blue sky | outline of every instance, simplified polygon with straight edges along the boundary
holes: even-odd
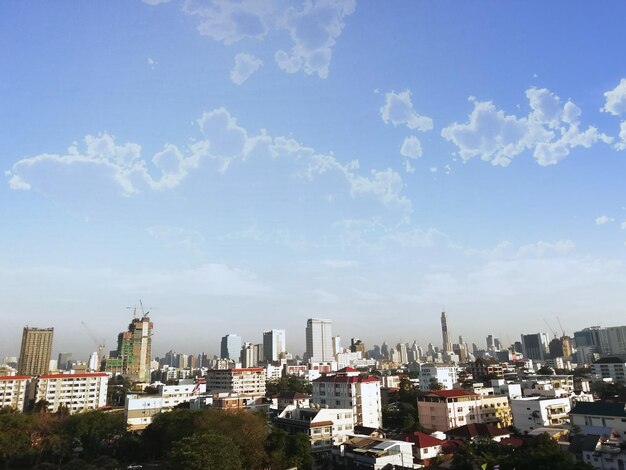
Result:
[[[488,333],[513,341],[521,334],[546,330],[544,318],[555,328],[558,315],[568,332],[594,324],[623,324],[626,239],[626,65],[623,60],[625,6],[619,3],[424,2],[149,0],[97,2],[4,2],[0,7],[0,142],[4,184],[0,185],[0,299],[0,354],[17,353],[22,326],[55,326],[55,349],[85,353],[93,348],[81,325],[82,320],[111,346],[131,316],[125,308],[141,299],[153,310],[155,351],[217,352],[221,335],[238,332],[246,341],[260,342],[263,329],[286,328],[288,348],[301,354],[307,317],[333,318],[337,335],[362,338],[368,345],[401,341],[440,342],[439,311],[445,305],[453,334],[481,344]]]

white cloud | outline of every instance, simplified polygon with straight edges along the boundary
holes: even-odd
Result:
[[[264,64],[261,60],[250,54],[244,53],[240,53],[235,56],[235,64],[230,73],[230,77],[233,82],[238,85],[242,84]]]
[[[612,90],[605,92],[604,95],[606,100],[602,111],[615,115],[620,115],[626,112],[626,78],[622,78],[617,86]]]
[[[344,18],[353,13],[356,7],[356,0],[319,0],[304,2],[302,10],[292,6],[288,7],[278,22],[279,28],[287,30],[294,45],[289,52],[278,50],[275,55],[275,59],[280,68],[289,73],[294,73],[301,70],[308,74],[317,74],[321,78],[326,78],[328,75],[333,46],[345,27]]]
[[[468,122],[464,124],[454,123],[442,130],[442,136],[456,145],[459,149],[460,156],[465,160],[478,157],[495,165],[508,166],[514,157],[529,149],[534,149],[534,157],[540,166],[554,165],[568,156],[572,148],[580,146],[588,148],[599,141],[610,143],[612,139],[591,126],[582,132],[579,128],[579,118],[582,112],[571,100],[562,105],[560,98],[546,89],[529,88],[526,93],[531,110],[527,116],[506,115],[503,110],[498,110],[491,101],[481,102],[470,96],[470,101],[475,105]]]
[[[273,1],[261,2],[250,0],[233,1],[227,0],[186,0],[183,5],[183,12],[201,18],[197,29],[201,35],[207,36],[226,45],[231,45],[245,38],[251,38],[262,39],[267,34],[269,27],[267,23],[277,2]]]
[[[595,224],[598,225],[603,225],[614,221],[616,219],[612,218],[611,218],[605,215],[604,215],[597,217],[595,220]]]
[[[391,169],[372,170],[366,175],[359,173],[359,164],[356,160],[343,164],[331,154],[320,154],[293,139],[280,136],[272,137],[263,130],[257,135],[250,135],[224,107],[203,113],[197,121],[202,137],[182,149],[172,144],[167,144],[149,160],[143,159],[141,146],[135,143],[118,144],[113,136],[105,132],[96,136],[86,135],[83,145],[74,144],[63,154],[43,154],[18,160],[5,174],[12,189],[58,190],[87,184],[102,191],[116,191],[128,195],[147,190],[167,190],[179,186],[191,172],[199,169],[203,160],[217,162],[217,170],[222,173],[227,172],[234,161],[245,162],[249,160],[265,159],[271,162],[289,161],[297,168],[296,173],[311,180],[324,175],[338,175],[345,181],[351,197],[370,197],[390,206],[395,206],[405,213],[411,212],[411,201],[402,193],[405,186],[400,175]]]
[[[620,225],[621,230],[626,230],[626,221],[623,221]]]
[[[427,131],[433,129],[433,123],[432,119],[426,116],[422,116],[415,112],[411,98],[411,93],[408,89],[399,93],[391,92],[385,94],[385,103],[380,109],[380,114],[383,121],[387,124],[391,123],[395,126],[402,125],[406,125],[409,129],[423,131]]]
[[[150,57],[147,60],[147,62],[151,69],[154,70],[158,64],[158,62],[154,59]]]
[[[415,136],[409,136],[405,138],[400,151],[401,155],[410,158],[419,159],[423,154],[421,143]]]
[[[149,5],[154,6],[171,2],[173,0],[142,0],[143,2],[144,3]]]

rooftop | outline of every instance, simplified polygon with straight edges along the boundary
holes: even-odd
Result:
[[[420,432],[415,432],[407,436],[407,440],[415,443],[416,448],[424,448],[443,445],[445,441],[436,438],[427,434]]]
[[[450,390],[436,390],[428,392],[425,396],[437,396],[443,398],[447,398],[470,397],[480,397],[478,394],[461,389],[452,389]]]
[[[450,438],[472,439],[478,437],[493,438],[503,436],[508,436],[511,434],[509,430],[500,428],[490,424],[480,423],[472,423],[446,431],[444,433]]]
[[[596,402],[577,402],[575,407],[569,413],[573,415],[587,415],[606,416],[626,418],[626,403],[622,402],[614,402],[598,401]]]

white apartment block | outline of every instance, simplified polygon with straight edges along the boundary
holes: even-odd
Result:
[[[30,376],[0,376],[0,408],[9,407],[19,411],[23,411],[26,405],[27,389],[29,383],[33,378]]]
[[[626,363],[621,359],[613,357],[609,357],[600,359],[591,365],[591,371],[598,379],[603,380],[609,379],[612,383],[623,385],[626,385]]]
[[[197,383],[182,384],[176,385],[158,385],[159,395],[162,399],[162,407],[171,409],[180,404],[189,402],[195,397],[206,392],[206,382],[204,379],[200,379]]]
[[[359,371],[352,369],[343,369],[335,374],[322,376],[313,381],[313,392],[311,401],[316,404],[333,409],[352,409],[354,425],[378,428],[382,426],[382,413],[380,387],[379,379],[371,376],[361,375]]]
[[[445,364],[425,363],[420,366],[419,378],[420,390],[424,392],[427,392],[431,390],[431,384],[435,383],[439,383],[444,390],[450,390],[454,388],[454,385],[457,381],[458,367],[452,364]]]
[[[478,423],[491,424],[500,427],[505,427],[511,425],[511,411],[508,395],[482,395],[460,389],[432,391],[419,398],[417,405],[420,424],[427,429],[435,431],[445,431],[469,424]]]
[[[264,396],[266,391],[266,371],[261,367],[256,368],[215,369],[207,370],[207,379],[206,388],[209,393],[226,393],[247,396]]]
[[[108,384],[108,375],[104,373],[83,373],[79,374],[48,374],[40,375],[36,380],[35,403],[44,400],[48,403],[48,410],[56,413],[61,406],[68,409],[70,414],[97,409],[106,405],[106,400]]]
[[[327,409],[318,407],[302,408],[292,405],[288,405],[273,422],[280,428],[290,433],[305,432],[309,437],[314,455],[324,453],[330,455],[333,445],[339,445],[346,441],[353,430],[354,426],[352,409]]]
[[[511,410],[513,417],[513,425],[522,433],[527,433],[537,428],[564,424],[569,422],[569,414],[571,407],[569,397],[555,398],[529,397],[522,398],[511,400]]]
[[[151,424],[154,416],[164,411],[162,397],[157,395],[143,395],[127,394],[125,402],[125,407],[124,411],[128,429],[132,431],[142,430]]]
[[[577,402],[575,406],[570,413],[571,425],[577,425],[582,428],[590,426],[615,429],[623,439],[626,439],[626,404],[622,402],[613,402],[598,401],[594,402]]]

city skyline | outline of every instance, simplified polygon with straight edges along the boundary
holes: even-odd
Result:
[[[626,33],[621,24],[626,5],[552,2],[541,11],[520,4],[392,1],[379,4],[349,0],[298,2],[213,2],[215,8],[193,8],[193,2],[140,0],[131,2],[0,4],[2,75],[0,79],[0,132],[3,181],[0,185],[0,287],[0,356],[16,355],[23,326],[55,327],[53,353],[95,350],[81,322],[111,349],[130,316],[125,307],[139,298],[145,299],[155,323],[154,350],[219,351],[220,337],[232,331],[256,345],[269,328],[285,329],[288,351],[303,354],[306,318],[330,318],[337,335],[362,338],[367,345],[385,340],[441,343],[440,306],[449,314],[451,336],[482,344],[488,332],[504,341],[543,331],[559,317],[568,333],[592,325],[620,325],[626,303],[626,190],[626,70],[619,60]]]

